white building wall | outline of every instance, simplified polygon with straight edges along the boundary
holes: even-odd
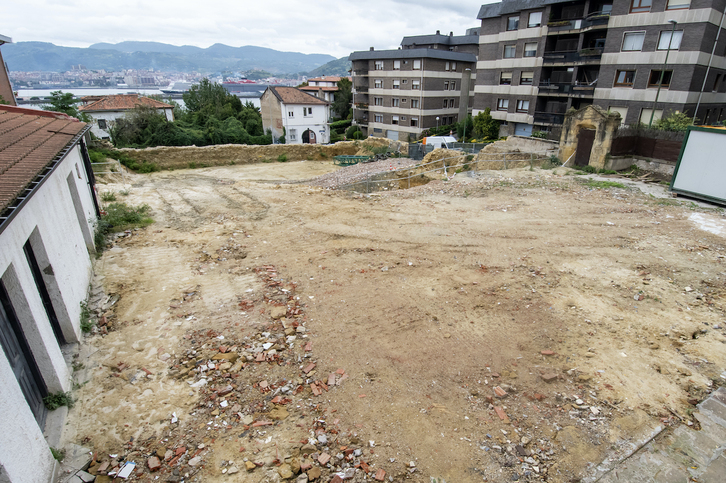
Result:
[[[91,132],[96,136],[102,139],[105,138],[110,138],[109,128],[112,126],[112,122],[119,118],[123,117],[130,111],[104,111],[100,112],[84,112],[92,118],[91,126]],[[173,112],[172,108],[164,109],[159,108],[157,112],[164,114],[168,121],[174,121]],[[107,129],[101,129],[98,124],[99,119],[106,120]]]
[[[23,245],[32,237],[31,243],[39,242],[43,245],[34,248],[40,267],[59,293],[53,304],[66,339],[70,343],[80,339],[80,302],[86,299],[92,269],[87,240],[78,218],[83,218],[88,233],[93,233],[96,215],[88,180],[78,145],[67,155],[0,234],[0,274],[34,358],[49,392],[67,391],[71,390],[71,372],[65,362],[49,321],[23,250]],[[0,349],[0,428],[0,466],[4,472],[0,478],[15,483],[50,481],[55,464],[42,433],[24,397],[5,354]],[[75,205],[69,182],[74,184],[77,197]],[[49,261],[52,269],[46,269]]]
[[[281,110],[286,131],[286,144],[302,144],[302,135],[308,128],[315,132],[317,144],[330,143],[330,134],[328,125],[329,113],[329,105],[287,105],[283,103],[281,106]],[[312,115],[307,116],[303,115],[303,109],[312,108]],[[291,130],[295,131],[295,139],[291,139]],[[293,112],[292,118],[288,113]]]

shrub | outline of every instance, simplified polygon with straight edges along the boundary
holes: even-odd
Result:
[[[58,392],[56,393],[52,393],[43,398],[43,401],[47,409],[52,410],[58,409],[59,407],[66,406],[71,409],[75,403],[70,392]]]
[[[111,191],[105,191],[101,193],[101,199],[102,201],[107,202],[116,201],[116,197],[115,192]]]
[[[533,131],[530,137],[542,139],[546,139],[547,137],[547,133],[543,131]]]
[[[87,304],[84,300],[80,304],[81,308],[80,321],[80,326],[83,333],[87,333],[91,331],[93,324],[90,319],[90,312]]]
[[[346,137],[349,139],[363,139],[364,137],[362,132],[360,126],[356,125],[353,125],[348,128],[345,132]]]
[[[579,168],[582,172],[593,174],[597,172],[597,170],[595,167],[588,165],[587,166],[583,166]]]
[[[288,160],[288,158],[286,154],[282,154],[278,156],[277,161],[280,162],[287,162]]]
[[[138,207],[133,207],[121,202],[114,202],[105,207],[105,212],[98,222],[94,236],[94,240],[97,253],[99,256],[103,251],[107,236],[111,233],[137,227],[144,227],[153,223],[153,219],[149,216],[151,208],[145,204]]]

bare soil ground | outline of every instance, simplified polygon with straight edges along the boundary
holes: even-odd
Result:
[[[663,425],[690,424],[693,404],[721,383],[726,363],[724,296],[726,292],[726,222],[722,210],[705,208],[688,201],[653,197],[633,188],[599,188],[561,170],[518,170],[465,173],[407,190],[364,195],[269,181],[307,179],[338,169],[329,162],[299,162],[197,169],[133,176],[126,203],[151,205],[155,224],[117,239],[96,264],[106,292],[120,298],[107,312],[108,325],[86,341],[91,355],[82,362],[91,380],[75,392],[78,399],[66,431],[66,440],[91,446],[99,463],[136,461],[138,481],[278,481],[309,469],[326,483],[337,473],[346,480],[429,481],[431,476],[449,481],[578,481],[604,459],[621,457],[635,440]],[[156,453],[162,469],[150,474],[146,460]],[[108,184],[98,190],[121,192],[122,184]]]

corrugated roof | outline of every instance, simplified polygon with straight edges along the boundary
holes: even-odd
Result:
[[[393,59],[416,58],[429,58],[476,63],[476,58],[473,54],[425,48],[419,49],[405,49],[374,51],[358,51],[350,54],[349,60],[372,60]]]
[[[137,106],[142,105],[157,108],[174,108],[171,105],[146,97],[135,94],[121,94],[119,95],[112,95],[104,96],[100,99],[83,106],[78,107],[80,111],[87,112],[114,111],[132,110]]]
[[[302,91],[294,87],[274,86],[269,86],[268,89],[282,102],[286,104],[307,104],[305,105],[320,104],[325,105],[329,103],[312,95]]]
[[[81,122],[62,113],[34,110],[4,105],[0,105],[0,214],[4,211],[30,184],[43,169],[47,166],[80,134],[87,128],[87,124]]]

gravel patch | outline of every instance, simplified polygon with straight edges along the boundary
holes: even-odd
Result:
[[[317,186],[325,188],[337,188],[352,183],[364,180],[369,177],[376,174],[408,167],[416,165],[418,162],[410,158],[391,158],[369,163],[360,163],[351,166],[343,167],[334,172],[328,173],[313,179],[308,182],[311,186]]]

